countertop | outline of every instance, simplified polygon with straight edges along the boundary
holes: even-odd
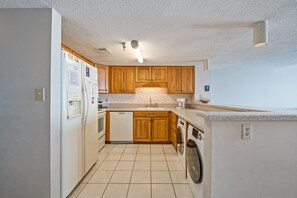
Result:
[[[202,111],[198,109],[178,108],[167,108],[169,107],[161,108],[132,108],[119,107],[115,108],[107,108],[106,111],[163,111],[170,111],[176,114],[188,122],[198,127],[199,123],[204,119],[212,121],[297,121],[297,111],[281,111],[251,112],[253,111],[245,112],[239,112],[233,111],[227,112],[213,111],[209,112],[205,111]]]
[[[202,116],[197,116],[197,113],[201,113],[203,112],[196,109],[178,108],[130,108],[122,108],[116,107],[118,108],[108,108],[104,109],[107,111],[114,112],[121,112],[125,111],[126,112],[145,111],[156,111],[160,112],[161,111],[172,112],[194,126],[200,128],[204,122],[204,118],[200,117]]]

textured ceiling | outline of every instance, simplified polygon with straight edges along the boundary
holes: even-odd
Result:
[[[255,0],[164,0],[160,1],[146,0],[41,0],[29,0],[25,1],[17,0],[0,0],[0,7],[54,7],[63,17],[63,43],[95,62],[110,65],[138,65],[129,41],[135,39],[139,40],[145,61],[143,65],[184,65],[195,64],[204,59],[210,59],[210,66],[218,68],[235,66],[240,67],[277,67],[297,64],[297,0],[267,0],[263,1]],[[252,48],[252,24],[263,20],[269,20],[269,45],[263,48]],[[108,48],[113,55],[101,56],[94,48]],[[127,48],[124,52],[120,42],[127,41]]]

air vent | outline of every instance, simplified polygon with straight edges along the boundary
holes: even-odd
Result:
[[[111,52],[106,48],[96,48],[96,49],[99,53],[100,55],[105,56],[111,55]]]

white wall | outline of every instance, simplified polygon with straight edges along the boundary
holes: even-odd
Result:
[[[201,100],[200,96],[201,96],[205,99],[211,99],[211,92],[212,88],[211,83],[211,70],[209,71],[204,71],[203,62],[199,63],[201,64],[196,64],[195,67],[195,98],[194,96],[196,103],[200,98]],[[205,91],[204,88],[205,85],[210,85],[210,91],[208,92]]]
[[[7,197],[16,198],[21,197],[40,198],[59,197],[59,186],[60,172],[58,164],[60,164],[59,147],[53,149],[53,146],[60,146],[60,86],[59,84],[61,77],[59,70],[60,64],[60,50],[61,37],[60,16],[51,9],[0,9],[0,104],[0,187],[1,197]],[[45,88],[45,102],[40,102],[35,101],[34,88]],[[51,170],[52,165],[56,170]]]
[[[211,131],[208,131],[205,137],[206,156],[211,156],[211,158],[206,159],[208,167],[211,166],[211,172],[206,172],[206,181],[208,181],[211,173],[211,189],[208,182],[205,187],[205,197],[210,197],[210,189],[212,198],[221,198],[225,197],[232,198],[261,198],[278,198],[282,197],[290,198],[297,197],[297,141],[297,135],[296,131],[297,125],[297,121],[251,121],[253,133],[251,141],[241,139],[242,129],[242,124],[247,122],[235,121],[214,121],[211,126]],[[208,162],[211,159],[211,163]]]
[[[234,68],[216,69],[212,70],[212,104],[225,105],[272,108],[297,108],[297,65],[289,67],[273,68]]]
[[[51,183],[51,197],[53,198],[60,197],[60,183],[61,165],[60,161],[61,157],[61,132],[61,86],[61,15],[56,11],[52,9],[51,35],[51,65],[50,82],[51,88],[50,92],[51,96],[50,107],[50,151]]]

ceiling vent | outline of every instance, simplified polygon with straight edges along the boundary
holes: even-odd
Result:
[[[106,56],[111,55],[111,52],[106,48],[96,48],[96,49],[99,53],[101,56]]]

